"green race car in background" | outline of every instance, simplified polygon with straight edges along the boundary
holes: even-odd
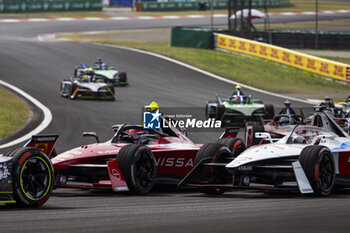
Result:
[[[127,78],[127,73],[123,71],[119,71],[114,69],[114,67],[109,66],[103,63],[104,64],[95,64],[91,67],[87,67],[83,64],[79,67],[75,67],[74,75],[76,79],[77,78],[80,77],[88,72],[89,73],[93,72],[97,80],[102,80],[107,83],[113,84],[115,86],[124,86],[128,85]]]
[[[221,99],[218,95],[216,100],[207,102],[205,110],[206,112],[206,118],[213,118],[217,120],[221,120],[225,124],[241,124],[249,120],[253,120],[261,117],[265,119],[272,119],[274,115],[274,109],[273,105],[268,104],[264,104],[262,100],[256,99],[251,100],[251,96],[245,96],[232,96],[228,99]]]

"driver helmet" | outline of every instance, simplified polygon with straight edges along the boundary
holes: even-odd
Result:
[[[139,140],[142,135],[146,134],[146,131],[135,129],[130,129],[128,133],[131,138],[135,141]]]
[[[235,89],[236,87],[236,89],[233,94],[234,97],[234,95],[238,96],[242,96],[241,87],[240,85],[236,85]]]
[[[334,108],[335,106],[332,98],[327,96],[325,98],[325,105],[330,108]]]
[[[240,104],[241,102],[241,98],[238,96],[237,95],[234,99],[234,103],[236,104]]]
[[[96,61],[97,64],[102,64],[102,60],[99,56],[97,59],[97,63]]]
[[[295,136],[293,139],[293,142],[299,144],[306,144],[307,142],[305,138],[305,137],[298,135],[299,136]]]
[[[159,110],[159,106],[158,103],[157,103],[153,101],[150,105],[148,105],[144,106],[145,111],[149,111],[153,112],[154,111]]]

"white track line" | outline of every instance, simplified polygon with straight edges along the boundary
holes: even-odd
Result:
[[[313,104],[314,103],[310,101],[297,98],[283,95],[263,90],[246,85],[220,76],[214,74],[203,70],[174,59],[161,55],[146,51],[120,46],[103,44],[97,43],[92,43],[94,44],[102,46],[112,47],[116,48],[123,49],[148,55],[156,57],[161,59],[166,60],[185,67],[198,72],[216,79],[233,85],[237,85],[237,84],[247,89],[265,94],[277,97],[309,104]]]
[[[35,129],[23,136],[10,142],[0,145],[0,149],[6,148],[20,143],[25,141],[31,138],[32,135],[38,134],[42,131],[49,125],[52,120],[52,115],[50,110],[44,105],[36,99],[20,89],[2,80],[0,80],[0,84],[12,90],[18,94],[22,96],[28,100],[44,112],[44,120]]]

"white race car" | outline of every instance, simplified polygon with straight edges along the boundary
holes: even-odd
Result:
[[[303,194],[311,194],[325,196],[330,194],[335,187],[343,187],[350,186],[350,136],[345,133],[339,125],[334,122],[333,117],[319,108],[313,116],[311,125],[299,125],[295,126],[291,133],[281,139],[273,140],[269,133],[256,133],[256,137],[259,137],[270,142],[269,144],[264,144],[253,146],[244,151],[238,155],[223,146],[219,151],[215,151],[212,155],[202,159],[194,169],[183,179],[179,185],[187,185],[199,187],[206,193],[211,194],[221,194],[227,190],[237,188],[244,188],[270,190],[291,190],[299,191]]]

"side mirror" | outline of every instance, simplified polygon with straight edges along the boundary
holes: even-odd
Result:
[[[115,124],[117,125],[113,125],[112,128],[113,131],[116,132],[125,124]]]
[[[273,142],[272,138],[270,134],[265,132],[257,132],[256,134],[255,132],[255,137],[258,138],[264,138],[262,139],[270,141],[270,143],[274,143]]]
[[[96,139],[97,143],[100,143],[98,136],[96,132],[83,132],[83,137],[89,138],[94,137]]]

